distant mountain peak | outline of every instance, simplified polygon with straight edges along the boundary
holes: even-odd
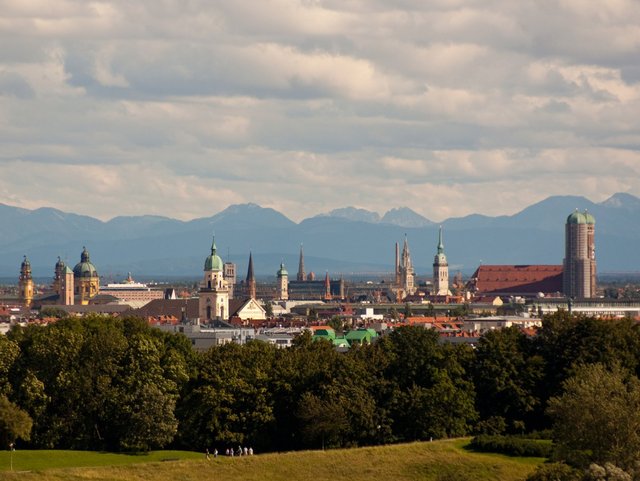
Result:
[[[426,218],[407,207],[401,207],[399,208],[394,208],[387,211],[381,220],[381,222],[403,227],[414,228],[419,228],[435,224],[430,220]]]
[[[325,215],[327,216],[347,219],[353,221],[357,221],[371,223],[376,223],[380,222],[380,215],[376,212],[350,206],[347,207],[335,209]]]
[[[601,205],[606,207],[617,208],[636,209],[640,208],[640,198],[639,198],[627,193],[616,193],[606,200],[601,203]]]

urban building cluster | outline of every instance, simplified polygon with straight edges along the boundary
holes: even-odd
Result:
[[[285,347],[301,330],[313,328],[314,336],[331,340],[339,348],[347,348],[354,343],[370,342],[387,329],[397,324],[417,324],[436,329],[450,342],[471,342],[485,330],[517,325],[523,329],[531,329],[540,324],[541,315],[562,309],[602,316],[640,316],[640,303],[597,298],[595,244],[595,218],[589,213],[576,211],[566,217],[564,261],[557,265],[481,265],[467,281],[458,272],[450,283],[448,259],[445,253],[442,227],[439,231],[431,274],[418,283],[406,235],[402,247],[396,242],[394,271],[388,282],[347,282],[341,277],[333,280],[327,271],[321,280],[312,272],[306,273],[303,246],[300,246],[298,269],[295,279],[291,279],[283,262],[275,272],[274,281],[258,283],[254,273],[254,258],[250,252],[246,278],[238,283],[235,264],[222,261],[213,238],[209,255],[205,257],[202,278],[196,291],[177,292],[173,289],[154,288],[135,281],[130,273],[123,282],[100,286],[100,278],[87,249],[83,248],[79,261],[72,269],[58,258],[50,288],[36,292],[29,260],[25,255],[20,268],[17,298],[1,298],[0,319],[16,322],[36,317],[33,313],[54,307],[73,315],[95,312],[113,315],[138,315],[163,329],[184,333],[198,349],[226,342],[244,342],[249,339],[260,339]],[[38,316],[39,322],[50,322],[45,316]]]

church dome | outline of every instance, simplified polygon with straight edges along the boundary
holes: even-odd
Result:
[[[221,258],[216,254],[217,249],[215,243],[215,237],[212,243],[211,250],[211,254],[206,258],[204,267],[204,271],[223,271],[223,262]]]
[[[288,276],[288,273],[286,269],[285,268],[283,263],[280,264],[280,268],[277,272],[277,277],[280,278],[286,276]]]
[[[576,209],[576,211],[569,215],[567,219],[567,224],[584,224],[588,223],[587,221],[587,217]],[[589,215],[592,219],[593,219],[593,217]]]
[[[434,259],[434,263],[438,265],[443,265],[447,264],[447,262],[446,255],[443,253],[440,253],[436,254]]]
[[[90,262],[90,258],[89,253],[85,246],[81,255],[81,261],[74,267],[73,272],[75,277],[80,278],[97,278],[98,274],[96,269],[94,265]]]
[[[585,220],[587,224],[595,224],[595,220],[594,216],[587,211],[585,210],[584,214]]]

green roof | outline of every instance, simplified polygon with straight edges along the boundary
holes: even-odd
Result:
[[[580,212],[576,209],[573,213],[568,216],[567,220],[567,224],[595,224],[595,219],[588,211]]]
[[[206,258],[204,267],[204,271],[223,271],[223,262],[221,258],[216,254],[217,249],[215,243],[215,236],[212,242],[211,250],[211,254]]]
[[[335,331],[332,329],[317,329],[314,336],[321,336],[328,337],[332,339],[336,339]]]
[[[350,345],[347,339],[343,337],[340,337],[333,340],[333,342],[334,346],[339,347],[350,347]]]
[[[370,342],[373,336],[369,330],[363,329],[353,330],[348,332],[345,337],[349,342],[355,341],[364,342]]]
[[[92,278],[94,277],[98,277],[97,271],[94,265],[90,262],[90,258],[89,253],[85,247],[81,255],[81,261],[74,267],[73,272],[75,277],[88,277]]]
[[[286,276],[288,276],[288,273],[284,267],[284,265],[282,262],[280,265],[280,269],[278,270],[277,275],[278,278]]]

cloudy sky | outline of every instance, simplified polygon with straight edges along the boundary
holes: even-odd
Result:
[[[640,3],[636,0],[269,0],[0,0],[0,202],[28,208],[47,206],[107,219],[117,215],[158,214],[183,219],[212,215],[230,204],[252,202],[275,208],[295,220],[349,205],[382,212],[404,205],[433,220],[472,213],[509,214],[550,195],[577,194],[599,202],[617,191],[640,195]]]

